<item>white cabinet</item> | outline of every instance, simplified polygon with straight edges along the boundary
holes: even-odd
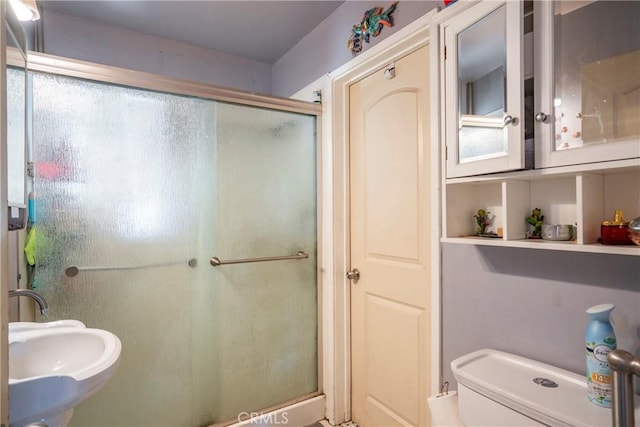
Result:
[[[534,6],[535,64],[535,99],[537,118],[535,133],[536,149],[535,160],[536,168],[588,163],[640,157],[640,32],[640,1],[600,1],[590,2],[560,1],[536,1]]]
[[[524,168],[523,83],[523,59],[522,2],[486,1],[475,5],[453,16],[441,24],[441,32],[444,43],[442,54],[444,58],[444,71],[440,85],[445,88],[442,103],[446,117],[447,177],[459,177],[499,171],[515,170]]]
[[[446,242],[618,254],[640,256],[640,247],[599,244],[601,222],[612,218],[615,210],[623,210],[628,220],[640,216],[640,36],[640,2],[597,1],[593,2],[534,1],[534,88],[535,103],[531,116],[535,116],[535,169],[525,169],[524,118],[524,85],[523,57],[523,2],[478,1],[455,4],[436,15],[433,22],[437,27],[437,40],[432,44],[439,48],[439,116],[442,151],[442,240]],[[494,64],[474,74],[465,72],[473,61],[462,57],[473,50],[464,46],[468,30],[475,42],[487,43],[480,56],[490,57],[499,49],[505,56],[504,110],[474,112],[474,97],[485,96],[474,86],[496,68]],[[572,241],[529,240],[527,233],[531,228],[525,221],[535,207],[543,210],[545,224],[572,224],[576,233]],[[486,132],[492,121],[503,137],[504,145],[473,156],[463,154],[478,147],[465,147],[464,131],[476,127]],[[504,7],[507,22],[502,47],[476,27]],[[479,208],[490,212],[491,223],[488,230],[498,234],[496,238],[477,237],[475,215]],[[517,118],[523,128],[500,122],[507,114]],[[488,26],[494,29],[499,27],[500,17]],[[516,100],[520,105],[510,106],[510,100]]]

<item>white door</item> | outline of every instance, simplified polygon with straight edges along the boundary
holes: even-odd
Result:
[[[360,270],[360,279],[351,281],[352,418],[359,426],[429,425],[426,403],[430,384],[430,251],[430,244],[429,97],[429,48],[425,46],[395,62],[395,78],[385,78],[386,67],[350,86],[350,192],[351,268]]]

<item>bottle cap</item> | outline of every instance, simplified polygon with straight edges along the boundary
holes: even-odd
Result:
[[[593,314],[600,313],[613,310],[615,306],[616,305],[609,303],[605,303],[607,304],[601,304],[593,306],[587,309],[586,312],[588,314]]]
[[[626,226],[630,223],[625,221],[624,214],[625,213],[621,210],[615,210],[614,213],[613,220],[611,221],[603,221],[601,225]]]

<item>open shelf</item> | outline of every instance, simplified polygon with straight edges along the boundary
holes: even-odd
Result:
[[[628,221],[640,215],[640,192],[637,187],[640,182],[640,170],[635,161],[617,162],[617,167],[595,169],[595,165],[588,171],[563,168],[561,173],[549,173],[543,174],[527,171],[488,177],[484,176],[451,180],[446,180],[443,217],[443,242],[585,252],[630,255],[635,256],[640,255],[640,247],[633,245],[603,245],[599,242],[602,221],[611,220],[615,210],[623,210]],[[545,241],[526,239],[527,232],[533,229],[526,223],[526,219],[534,208],[541,208],[545,224],[563,224],[575,226],[576,234],[571,242]],[[489,211],[493,219],[487,231],[499,233],[503,238],[489,239],[475,237],[475,221],[473,216],[479,208]]]
[[[441,239],[441,243],[468,244],[473,245],[494,246],[518,248],[535,249],[563,251],[624,255],[633,256],[640,256],[640,246],[634,245],[613,245],[591,244],[578,244],[574,241],[554,241],[525,239],[521,240],[509,240],[485,238],[471,236],[467,237],[446,237]]]

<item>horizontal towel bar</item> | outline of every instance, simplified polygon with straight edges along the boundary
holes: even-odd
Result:
[[[276,261],[285,260],[304,259],[309,258],[309,254],[303,251],[298,251],[296,255],[286,256],[263,257],[261,258],[250,258],[230,260],[221,260],[217,257],[213,256],[210,260],[211,265],[215,267],[220,265],[229,264],[250,263],[257,262]]]
[[[116,270],[141,269],[147,268],[158,267],[170,266],[175,265],[182,265],[186,264],[190,267],[196,267],[197,261],[194,257],[186,261],[181,261],[161,263],[133,266],[110,266],[102,267],[98,266],[88,267],[82,267],[70,266],[65,269],[65,275],[69,277],[73,277],[77,276],[80,271],[93,271]]]

